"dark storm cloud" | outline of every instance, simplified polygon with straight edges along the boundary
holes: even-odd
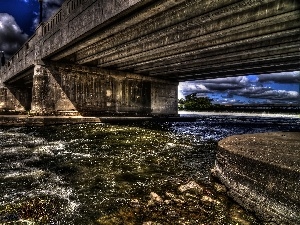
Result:
[[[240,76],[238,77],[232,77],[224,78],[210,79],[202,81],[201,84],[202,84],[208,89],[212,91],[221,91],[232,90],[236,90],[249,86],[249,80],[244,76]]]
[[[64,1],[65,0],[44,0],[43,3],[43,21],[44,21],[48,20],[51,16],[57,12],[57,11],[61,6]]]
[[[50,17],[56,13],[61,6],[64,1],[65,0],[43,0],[43,19],[42,17],[43,22],[47,21]],[[33,23],[32,30],[35,30],[38,26],[40,21],[39,20],[39,12],[34,12],[35,16]]]
[[[28,35],[24,33],[23,32],[18,25],[15,20],[12,16],[6,13],[0,13],[0,51],[4,51],[7,58],[10,58],[23,44],[28,38]]]
[[[241,76],[239,77],[234,77],[222,78],[203,80],[200,81],[186,82],[180,84],[179,88],[184,96],[185,96],[192,93],[198,93],[199,95],[202,93],[220,92],[232,90],[239,90],[248,86],[249,86],[249,81],[247,77]]]
[[[278,83],[300,83],[300,71],[296,71],[294,72],[284,72],[280,73],[266,74],[260,75],[258,81],[263,83],[264,82],[268,82],[272,81]]]
[[[229,91],[230,96],[231,95],[237,95],[249,98],[257,99],[257,98],[261,99],[278,100],[296,101],[299,97],[299,93],[296,91],[279,90],[275,90],[271,88],[259,86],[252,86],[236,91]]]

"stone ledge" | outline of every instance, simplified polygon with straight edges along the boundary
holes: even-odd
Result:
[[[152,116],[112,116],[108,117],[108,116],[95,117],[73,116],[49,116],[15,115],[0,115],[0,126],[38,126],[51,125],[68,124],[91,123],[128,123],[149,121],[152,122],[193,122],[197,119],[194,117],[187,117],[185,118],[177,116],[154,117]]]
[[[300,204],[300,187],[299,183],[300,175],[300,132],[275,132],[269,133],[238,135],[232,136],[224,139],[219,142],[219,147],[215,166],[212,172],[223,183],[227,186],[229,195],[240,204],[250,211],[254,211],[259,217],[266,221],[276,222],[278,224],[300,224],[300,216],[299,212]]]
[[[100,122],[100,119],[96,117],[92,117],[72,116],[36,116],[14,115],[1,115],[0,118],[0,125],[5,126],[40,126],[49,125],[68,124],[89,123],[96,123]]]

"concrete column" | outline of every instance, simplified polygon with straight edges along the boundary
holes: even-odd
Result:
[[[68,98],[62,89],[60,84],[55,78],[57,74],[55,74],[56,71],[48,64],[41,65],[36,65],[34,69],[33,81],[32,94],[31,113],[38,115],[55,115],[60,114],[61,111],[74,111],[75,115],[76,110],[73,104]]]
[[[155,115],[177,115],[178,113],[178,84],[177,82],[171,83],[173,82],[154,82],[151,88],[151,100],[152,98],[151,104],[152,114]]]
[[[35,114],[42,114],[46,112],[46,101],[45,97],[47,96],[48,92],[48,86],[47,88],[48,78],[46,71],[45,73],[45,68],[41,65],[36,65],[34,69],[33,81],[32,94],[31,112]]]

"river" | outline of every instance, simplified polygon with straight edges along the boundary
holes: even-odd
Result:
[[[209,173],[213,166],[217,147],[217,141],[230,135],[237,134],[276,131],[299,131],[300,118],[217,115],[199,115],[196,122],[165,122],[161,123],[147,122],[120,124],[86,124],[37,127],[0,127],[0,224],[63,224],[70,225],[107,224],[213,224],[261,224],[253,214],[244,210],[227,196],[225,187],[220,184]]]

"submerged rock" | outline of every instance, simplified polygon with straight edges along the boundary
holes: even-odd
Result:
[[[215,183],[214,185],[214,189],[219,193],[226,193],[227,191],[227,190],[226,186],[218,183]]]
[[[143,225],[161,225],[161,223],[151,222],[153,221],[146,221],[148,222],[144,222]]]
[[[190,181],[190,182],[184,185],[181,185],[178,189],[180,192],[184,192],[191,191],[195,192],[199,194],[202,194],[203,192],[203,187],[202,187],[194,181]]]
[[[151,192],[150,195],[150,200],[148,202],[148,206],[154,205],[157,204],[161,204],[163,201],[161,197],[157,194],[155,192]]]
[[[177,191],[166,191],[164,195],[159,195],[154,192],[150,192],[148,199],[138,199],[134,198],[129,201],[129,206],[121,208],[118,213],[114,213],[110,215],[101,217],[98,221],[98,224],[104,225],[109,224],[135,224],[150,225],[173,224],[198,224],[221,225],[227,224],[250,225],[260,225],[257,220],[236,204],[229,203],[230,201],[227,197],[218,194],[220,190],[225,191],[221,184],[214,184],[211,186],[202,186],[195,181],[191,181],[186,184],[178,186]]]

